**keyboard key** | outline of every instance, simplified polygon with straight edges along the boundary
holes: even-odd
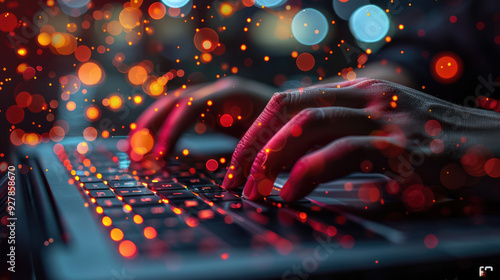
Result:
[[[137,181],[112,181],[108,184],[110,184],[112,188],[119,188],[136,187],[143,187],[145,186],[141,183]]]
[[[165,182],[149,183],[148,186],[149,187],[157,191],[164,190],[185,190],[184,186],[180,184],[175,182],[169,181],[170,182]]]
[[[148,189],[144,187],[138,188],[140,187],[132,187],[128,188],[116,188],[115,190],[116,194],[122,196],[141,195],[152,195],[153,193]]]
[[[220,187],[215,185],[196,185],[190,188],[190,189],[195,192],[221,192],[225,190]]]
[[[107,189],[108,190],[88,190],[90,196],[96,198],[102,198],[115,197],[115,195],[111,190]]]
[[[159,204],[160,198],[154,195],[147,195],[143,196],[130,196],[124,197],[125,202],[129,204],[134,207],[134,206],[143,205],[150,205]]]
[[[103,210],[104,210],[103,215],[108,216],[114,221],[117,220],[125,220],[128,218],[130,218],[130,214],[124,212],[122,207],[104,207]]]
[[[86,170],[76,170],[76,175],[82,177],[86,177],[90,175],[90,172]]]
[[[93,176],[89,176],[87,177],[81,177],[80,176],[79,181],[83,183],[90,182],[102,182],[103,180]]]
[[[136,180],[129,174],[117,174],[113,175],[107,175],[103,177],[105,180],[110,181],[125,181]]]
[[[107,198],[96,198],[96,204],[103,207],[109,207],[118,206],[122,206],[123,204],[120,200],[115,197],[111,197]]]
[[[158,193],[161,197],[171,200],[169,199],[186,198],[195,198],[196,196],[192,193],[190,191],[184,190],[161,190],[163,191],[158,191]]]
[[[175,216],[160,217],[154,218],[149,218],[145,221],[145,225],[153,227],[159,232],[157,233],[161,233],[166,230],[171,229],[177,229],[186,228],[188,227],[186,223],[178,216],[176,214],[172,214]]]
[[[211,180],[203,178],[178,178],[178,180],[179,182],[188,186],[197,185],[211,185],[215,184]]]
[[[253,235],[249,232],[240,226],[236,224],[227,224],[223,222],[206,220],[200,223],[221,239],[228,243],[229,245],[237,247],[248,247],[252,245]]]
[[[84,184],[83,188],[87,190],[100,190],[109,189],[109,187],[102,182],[94,182],[92,183],[82,183]]]
[[[218,192],[204,193],[200,193],[200,195],[209,200],[213,202],[230,201],[241,200],[240,198],[229,192],[225,191],[223,192]]]
[[[176,217],[178,216],[174,213],[163,204],[159,204],[157,205],[152,205],[148,206],[138,205],[133,207],[133,211],[137,214],[141,215],[145,220],[148,219],[156,218],[161,219],[169,217]]]

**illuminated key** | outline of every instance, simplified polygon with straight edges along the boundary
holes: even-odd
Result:
[[[94,182],[90,183],[84,183],[84,189],[89,190],[98,190],[109,189],[109,187],[102,182]]]
[[[148,189],[144,187],[138,188],[140,187],[132,187],[128,188],[116,188],[115,191],[118,195],[122,196],[141,195],[152,195],[153,193]]]
[[[89,190],[88,193],[91,197],[98,198],[102,198],[115,197],[115,195],[111,190],[107,189],[108,190]]]

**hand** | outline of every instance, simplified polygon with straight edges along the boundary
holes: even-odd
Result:
[[[233,155],[230,166],[222,186],[228,189],[236,188],[246,182],[243,194],[253,201],[270,194],[275,179],[284,168],[295,162],[288,180],[281,190],[281,197],[287,201],[295,201],[307,195],[320,183],[332,180],[356,171],[381,172],[397,179],[391,188],[393,194],[401,195],[404,185],[421,184],[438,184],[453,189],[463,186],[466,176],[484,176],[484,166],[477,174],[473,174],[477,166],[465,158],[471,153],[492,156],[491,151],[499,151],[499,145],[495,139],[500,130],[500,115],[496,112],[462,107],[397,84],[380,80],[358,79],[341,83],[321,85],[288,92],[276,93],[240,141]],[[306,153],[319,146],[317,150]]]
[[[272,94],[274,89],[254,82],[250,84],[247,80],[232,77],[221,79],[211,84],[190,87],[185,90],[177,90],[172,92],[156,101],[144,111],[136,121],[136,128],[131,131],[128,138],[130,146],[129,153],[133,161],[139,161],[147,157],[158,157],[170,153],[181,134],[198,119],[202,127],[198,132],[202,132],[207,129],[213,128],[240,137],[246,130],[261,111]],[[219,121],[221,114],[231,114],[234,123],[228,127],[223,126]]]

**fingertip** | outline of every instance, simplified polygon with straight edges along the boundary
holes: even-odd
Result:
[[[254,180],[253,176],[249,176],[248,180],[245,185],[244,188],[243,192],[243,196],[248,199],[250,199],[251,193],[252,195],[252,190],[254,186],[255,181]]]
[[[294,200],[293,192],[291,189],[290,183],[287,181],[283,186],[280,192],[280,196],[284,201],[288,202],[292,202],[296,200],[295,198]]]

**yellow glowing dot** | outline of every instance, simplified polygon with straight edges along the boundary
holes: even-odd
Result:
[[[184,149],[182,152],[183,155],[186,156],[189,154],[189,150],[188,149]]]
[[[400,30],[403,30],[404,29],[404,25],[402,24],[400,24],[399,27]]]
[[[212,42],[209,40],[204,40],[202,43],[202,47],[207,50],[209,50],[212,46]]]
[[[112,225],[112,221],[110,217],[106,216],[105,215],[102,219],[102,224],[107,227]]]
[[[121,97],[117,95],[112,95],[114,96],[109,97],[109,107],[110,107],[115,110],[120,109],[122,105],[123,102]]]
[[[366,52],[367,54],[371,54],[372,52],[372,50],[371,49],[367,49]]]
[[[265,60],[266,62],[270,60],[269,56],[265,56],[264,58],[264,62]]]
[[[131,123],[130,125],[130,129],[133,130],[137,128],[137,127],[136,123]]]
[[[228,177],[230,179],[234,178],[233,177],[233,174],[229,174]]]
[[[123,206],[123,210],[128,213],[131,211],[132,211],[132,207],[129,205],[127,204]]]
[[[48,33],[42,32],[38,35],[37,42],[42,46],[46,46],[50,45],[51,41],[52,41],[51,37]]]
[[[134,215],[133,219],[136,224],[141,224],[143,222],[143,218],[139,215],[135,214],[137,215]]]
[[[17,51],[17,52],[20,56],[24,56],[27,55],[27,50],[24,48],[19,48]]]
[[[124,236],[122,231],[121,230],[117,228],[113,228],[110,232],[110,236],[112,240],[117,241],[118,241],[122,240]]]
[[[103,208],[101,206],[97,206],[99,207],[96,207],[96,211],[98,214],[102,214],[103,212]]]
[[[152,239],[156,237],[157,236],[157,232],[153,227],[149,227],[149,226],[145,228],[143,232],[145,237],[148,239]]]
[[[208,106],[212,106],[213,104],[213,103],[210,99],[207,103]]]
[[[248,48],[247,47],[245,44],[242,44],[240,48],[241,48],[242,51],[244,51]]]
[[[392,97],[393,101],[397,101],[398,100],[398,96],[397,95],[393,95]]]
[[[227,16],[231,15],[233,11],[233,8],[231,4],[229,3],[222,3],[224,4],[220,5],[220,11],[222,15]]]
[[[143,100],[142,96],[138,95],[135,95],[133,99],[134,103],[139,104],[140,104],[144,101]]]

